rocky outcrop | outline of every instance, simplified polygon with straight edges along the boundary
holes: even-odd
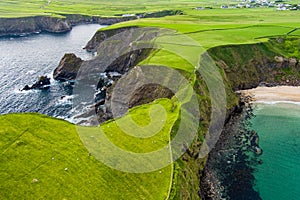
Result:
[[[7,36],[11,35],[12,36],[16,35],[29,34],[39,32],[44,32],[42,31],[53,33],[61,33],[66,32],[72,29],[71,23],[67,20],[66,19],[50,17],[42,16],[38,16],[34,17],[14,18],[4,18],[0,19],[0,36]]]
[[[76,78],[78,71],[81,66],[83,62],[83,60],[72,53],[68,54],[65,54],[64,56],[61,60],[58,66],[54,71],[53,76],[55,80],[64,81],[70,80],[74,80]]]
[[[46,76],[42,76],[31,86],[27,85],[20,91],[25,91],[35,89],[48,89],[50,84],[51,84],[50,80],[51,79]]]
[[[85,49],[90,52],[96,52],[100,44],[106,39],[113,36],[118,34],[124,31],[128,31],[133,30],[139,27],[132,26],[130,27],[125,27],[116,29],[102,30],[98,31],[86,45],[84,48]]]
[[[139,81],[146,77],[142,71],[139,72],[135,66],[150,55],[152,51],[151,46],[147,46],[147,48],[140,48],[131,44],[139,44],[139,41],[151,41],[158,34],[160,29],[140,29],[137,27],[127,27],[122,29],[112,30],[102,30],[96,33],[87,46],[93,51],[97,53],[94,59],[83,62],[77,74],[76,79],[81,83],[89,85],[97,85],[95,92],[93,105],[90,108],[95,110],[98,116],[97,120],[93,119],[82,122],[85,124],[90,124],[96,122],[101,123],[112,118],[112,103],[120,109],[115,117],[123,116],[129,108],[139,105],[151,102],[156,99],[161,98],[170,98],[174,95],[173,92],[156,84],[150,84],[138,85]],[[116,85],[124,90],[117,92],[119,98],[112,98],[112,94],[116,91]],[[122,79],[128,75],[134,76],[128,81]],[[93,111],[88,111],[87,114],[81,114],[86,118],[90,118],[86,116],[93,113]],[[122,98],[121,102],[117,100]],[[64,69],[65,67],[60,68]]]
[[[253,168],[248,163],[255,165],[262,163],[259,156],[262,154],[262,150],[259,146],[259,141],[258,134],[254,131],[248,129],[249,125],[249,119],[254,118],[252,107],[251,105],[252,97],[250,96],[240,94],[239,109],[232,111],[230,120],[225,123],[222,133],[216,145],[209,154],[205,168],[202,172],[201,183],[201,195],[202,199],[234,199],[238,197],[240,199],[249,199],[249,196],[254,199],[260,199],[259,194],[252,186],[255,180],[253,173]]]

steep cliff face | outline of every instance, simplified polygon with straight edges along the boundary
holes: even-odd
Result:
[[[14,18],[10,19],[10,18],[6,19],[4,18],[0,19],[0,36],[16,35],[27,34],[45,31],[47,32],[56,33],[61,33],[66,32],[72,29],[71,23],[67,20],[65,19],[50,17],[42,16],[38,16],[36,17]]]
[[[90,52],[96,52],[101,43],[106,39],[113,36],[118,34],[124,31],[128,31],[133,30],[139,27],[123,27],[125,28],[112,29],[106,30],[102,30],[98,31],[86,45],[84,48],[85,49]]]

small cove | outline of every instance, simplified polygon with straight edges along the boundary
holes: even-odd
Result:
[[[205,199],[259,199],[268,200],[299,199],[300,193],[300,134],[300,106],[297,100],[299,97],[299,87],[289,87],[285,86],[273,88],[259,88],[240,92],[246,97],[251,96],[252,101],[250,105],[245,107],[242,113],[236,113],[226,125],[222,134],[216,146],[210,153],[206,168],[203,174],[202,189]],[[258,144],[262,151],[262,156],[255,151],[252,142],[254,132],[258,137]]]

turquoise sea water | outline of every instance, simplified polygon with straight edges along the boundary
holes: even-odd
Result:
[[[259,103],[255,105],[254,113],[256,117],[251,120],[252,123],[251,128],[258,132],[259,138],[259,146],[263,149],[263,153],[260,157],[262,164],[255,166],[254,176],[255,178],[255,184],[254,189],[259,192],[260,195],[263,200],[300,200],[300,105],[289,103],[265,104]]]

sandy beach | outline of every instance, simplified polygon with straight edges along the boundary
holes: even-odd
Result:
[[[238,91],[241,93],[248,96],[248,95],[252,96],[254,101],[272,102],[277,101],[285,101],[300,102],[300,87],[288,86],[278,86],[276,87],[259,87],[252,89]]]

